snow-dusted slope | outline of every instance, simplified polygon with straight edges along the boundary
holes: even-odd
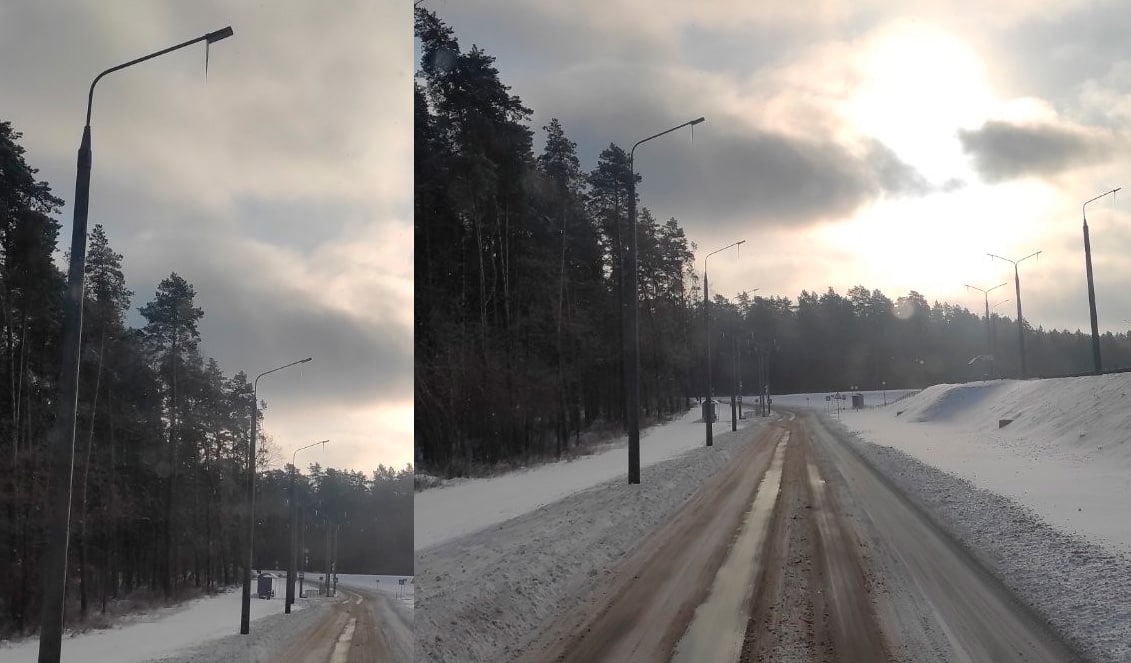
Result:
[[[617,447],[574,460],[552,463],[491,478],[459,481],[417,493],[414,502],[414,550],[421,550],[510,519],[627,473],[627,444],[623,439]],[[641,431],[641,467],[670,459],[704,445],[705,429],[700,410],[697,406],[675,421]],[[716,436],[731,431],[729,406],[720,408],[719,421],[714,424],[713,432]],[[740,428],[762,418],[740,419]]]
[[[163,658],[239,632],[241,591],[233,590],[211,597],[200,598],[176,607],[159,609],[147,614],[132,617],[130,622],[111,629],[93,631],[64,637],[62,644],[62,660],[89,663],[139,663]],[[280,590],[274,600],[263,600],[253,597],[251,601],[251,632],[257,641],[262,638],[275,639],[299,622],[306,623],[306,619],[293,615],[290,621],[281,619],[285,604]],[[14,645],[0,645],[0,663],[32,663],[37,660],[39,643],[34,637]],[[294,610],[307,608],[307,600],[295,602]]]
[[[1054,527],[1068,533],[1077,533],[1115,553],[1131,553],[1131,374],[1024,381],[999,381],[933,386],[886,408],[844,413],[840,421],[870,442],[899,449],[928,464],[1025,505]],[[999,420],[1014,420],[1000,429]]]

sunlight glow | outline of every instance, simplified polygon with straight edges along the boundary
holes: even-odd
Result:
[[[940,182],[955,177],[966,179],[972,175],[955,134],[959,128],[980,126],[995,105],[981,62],[975,54],[960,41],[941,29],[910,21],[898,21],[879,31],[861,56],[858,65],[863,84],[844,110],[848,118],[863,134],[877,138],[932,181]]]

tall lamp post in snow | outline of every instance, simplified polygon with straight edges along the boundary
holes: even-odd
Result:
[[[269,374],[300,364],[309,362],[313,359],[309,357],[264,372],[258,375],[253,382],[253,392],[251,418],[251,436],[249,442],[247,498],[248,525],[247,558],[243,578],[240,634],[249,634],[251,570],[253,563],[253,548],[255,524],[254,503],[255,471],[256,441],[256,432],[258,413],[257,386],[259,379]]]
[[[291,544],[286,584],[285,613],[290,614],[295,595],[296,558],[297,550],[297,511],[295,501],[295,486],[297,470],[295,463],[297,452],[320,445],[324,446],[330,440],[322,440],[299,448],[292,454],[291,477],[289,489]]]
[[[713,255],[730,248],[740,246],[746,240],[740,240],[708,254],[704,259],[704,313],[706,336],[706,382],[707,410],[704,415],[706,430],[706,446],[713,446],[713,430],[714,408],[712,389],[710,338],[709,297],[709,292],[707,270],[707,261]]]
[[[54,421],[48,439],[54,465],[46,505],[45,542],[41,565],[42,608],[40,622],[39,663],[57,663],[60,659],[67,566],[71,493],[82,323],[82,315],[90,177],[92,164],[91,135],[90,123],[94,89],[99,80],[111,73],[203,41],[210,44],[234,35],[230,26],[107,69],[96,76],[89,89],[84,128],[77,159],[77,170],[67,287],[63,303],[63,336],[59,391]]]
[[[1121,187],[1116,188],[1082,203],[1083,231],[1086,265],[1086,272],[1088,292],[1092,342],[1092,348],[1094,368],[1094,372],[1097,376],[1102,373],[1102,367],[1096,307],[1091,254],[1089,229],[1086,217],[1086,205],[1108,195],[1114,195]]]
[[[1025,260],[1039,255],[1042,251],[1038,251],[1022,258],[1016,261],[990,253],[986,254],[992,258],[996,258],[1013,264],[1015,269],[1015,293],[1017,308],[1018,340],[1019,341],[1020,361],[1021,378],[1027,378],[1027,371],[1024,342],[1024,325],[1022,313],[1022,306],[1019,281],[1019,274],[1018,265]]]
[[[738,397],[738,410],[737,414],[740,419],[742,415],[742,392],[741,367],[740,346],[738,341],[739,335],[735,336],[735,390]],[[756,288],[746,293],[752,295],[761,289]],[[732,426],[732,430],[736,430],[736,422]],[[736,414],[732,411],[732,417]]]
[[[991,329],[990,313],[990,309],[988,301],[988,293],[996,289],[1005,286],[1008,282],[1004,282],[988,289],[984,289],[974,286],[968,284],[964,284],[965,288],[977,290],[983,293],[985,300],[985,309],[987,342],[987,354],[991,363],[991,375],[994,371],[994,365],[997,361],[994,357],[993,336]]]
[[[628,480],[629,484],[640,484],[639,409],[640,382],[639,377],[638,294],[636,195],[635,187],[634,152],[639,145],[687,126],[692,126],[706,121],[703,116],[636,142],[630,150],[629,167],[629,239],[622,264],[621,275],[629,296],[623,297],[622,317],[624,329],[622,351],[626,410],[628,427]]]

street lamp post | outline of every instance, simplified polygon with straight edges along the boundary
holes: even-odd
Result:
[[[987,333],[987,354],[991,363],[991,374],[994,370],[994,365],[997,361],[994,357],[993,336],[991,329],[990,313],[990,309],[988,301],[988,293],[1000,287],[1007,285],[1007,281],[988,289],[984,289],[966,284],[964,284],[966,288],[978,290],[984,294],[985,302],[986,331]]]
[[[622,314],[624,321],[624,330],[622,350],[626,409],[629,441],[628,450],[628,484],[640,484],[639,409],[639,394],[640,390],[639,369],[637,246],[634,152],[639,145],[687,126],[693,126],[705,121],[703,116],[641,140],[634,144],[630,151],[629,168],[629,237],[621,272],[631,296],[623,298]]]
[[[1087,201],[1082,205],[1083,233],[1086,263],[1086,271],[1091,329],[1094,372],[1097,376],[1102,373],[1102,367],[1096,305],[1094,288],[1089,229],[1086,217],[1086,205],[1108,195],[1112,195],[1122,187],[1116,188]]]
[[[67,287],[63,304],[63,341],[58,400],[49,439],[54,465],[47,501],[46,538],[41,566],[42,606],[40,628],[39,663],[57,663],[60,658],[66,577],[75,430],[78,397],[77,388],[79,371],[90,176],[92,161],[90,122],[94,89],[98,81],[108,74],[202,41],[210,44],[234,35],[230,26],[108,69],[97,75],[89,88],[85,122],[77,160],[77,170]]]
[[[987,254],[992,258],[996,258],[1013,264],[1015,269],[1015,293],[1017,308],[1018,340],[1019,342],[1021,376],[1023,379],[1027,377],[1027,371],[1024,342],[1024,325],[1022,313],[1022,306],[1019,281],[1019,275],[1018,264],[1032,257],[1038,256],[1042,251],[1038,251],[1015,261],[991,253]]]
[[[731,405],[732,427],[732,432],[737,430],[737,422],[738,418],[737,405],[737,401],[739,393],[738,364],[738,354],[739,350],[738,335],[735,334],[733,340],[733,369],[732,392]]]
[[[991,330],[994,346],[996,347],[996,319],[992,316],[997,307],[1003,304],[1009,303],[1011,300],[1008,298],[998,302],[991,306]],[[1002,377],[1000,369],[995,361],[995,373],[996,377],[1000,378]]]
[[[746,240],[740,240],[708,254],[704,259],[704,314],[706,334],[706,390],[708,411],[705,416],[706,436],[706,446],[713,446],[713,430],[714,406],[712,388],[711,353],[710,346],[709,289],[708,282],[707,261],[713,255],[730,248],[740,246]]]
[[[742,418],[742,393],[743,386],[741,378],[741,365],[740,346],[738,342],[738,335],[735,336],[735,356],[736,392],[738,396],[738,405],[737,412],[738,418]],[[756,288],[747,293],[752,295],[761,289]]]
[[[264,372],[258,375],[253,382],[253,393],[251,415],[251,435],[249,440],[247,498],[248,526],[247,560],[243,576],[240,634],[249,634],[251,569],[253,564],[253,548],[255,524],[254,503],[256,441],[256,432],[258,413],[257,386],[259,379],[269,374],[300,364],[309,362],[313,359],[309,357]]]
[[[296,555],[297,551],[297,511],[295,501],[295,484],[297,471],[295,461],[298,452],[319,445],[323,446],[330,440],[324,440],[296,449],[292,455],[291,476],[289,491],[290,513],[291,545],[287,575],[285,606],[285,613],[290,614],[295,595]]]

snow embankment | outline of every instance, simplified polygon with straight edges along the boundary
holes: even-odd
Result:
[[[441,487],[417,492],[414,501],[414,550],[425,549],[510,519],[606,481],[627,476],[627,441],[623,437],[614,448],[573,460],[552,463],[491,478],[452,481]],[[642,431],[640,444],[641,468],[664,461],[704,445],[705,429],[700,410],[697,405],[679,419]],[[714,424],[713,434],[718,436],[731,430],[729,406],[720,408],[719,421]],[[739,420],[740,428],[760,419],[751,417]]]
[[[1131,662],[1131,494],[1128,396],[1131,392],[1131,374],[1029,381],[1003,381],[934,386],[886,410],[847,413],[838,423],[855,434],[852,443],[872,465],[921,505],[1008,586],[1093,661]],[[999,429],[999,420],[1014,420]]]
[[[933,386],[888,408],[842,413],[841,423],[868,441],[900,450],[926,463],[1028,507],[1042,519],[1067,534],[1077,534],[1116,554],[1131,554],[1131,407],[1131,374],[1024,381],[999,381]]]

